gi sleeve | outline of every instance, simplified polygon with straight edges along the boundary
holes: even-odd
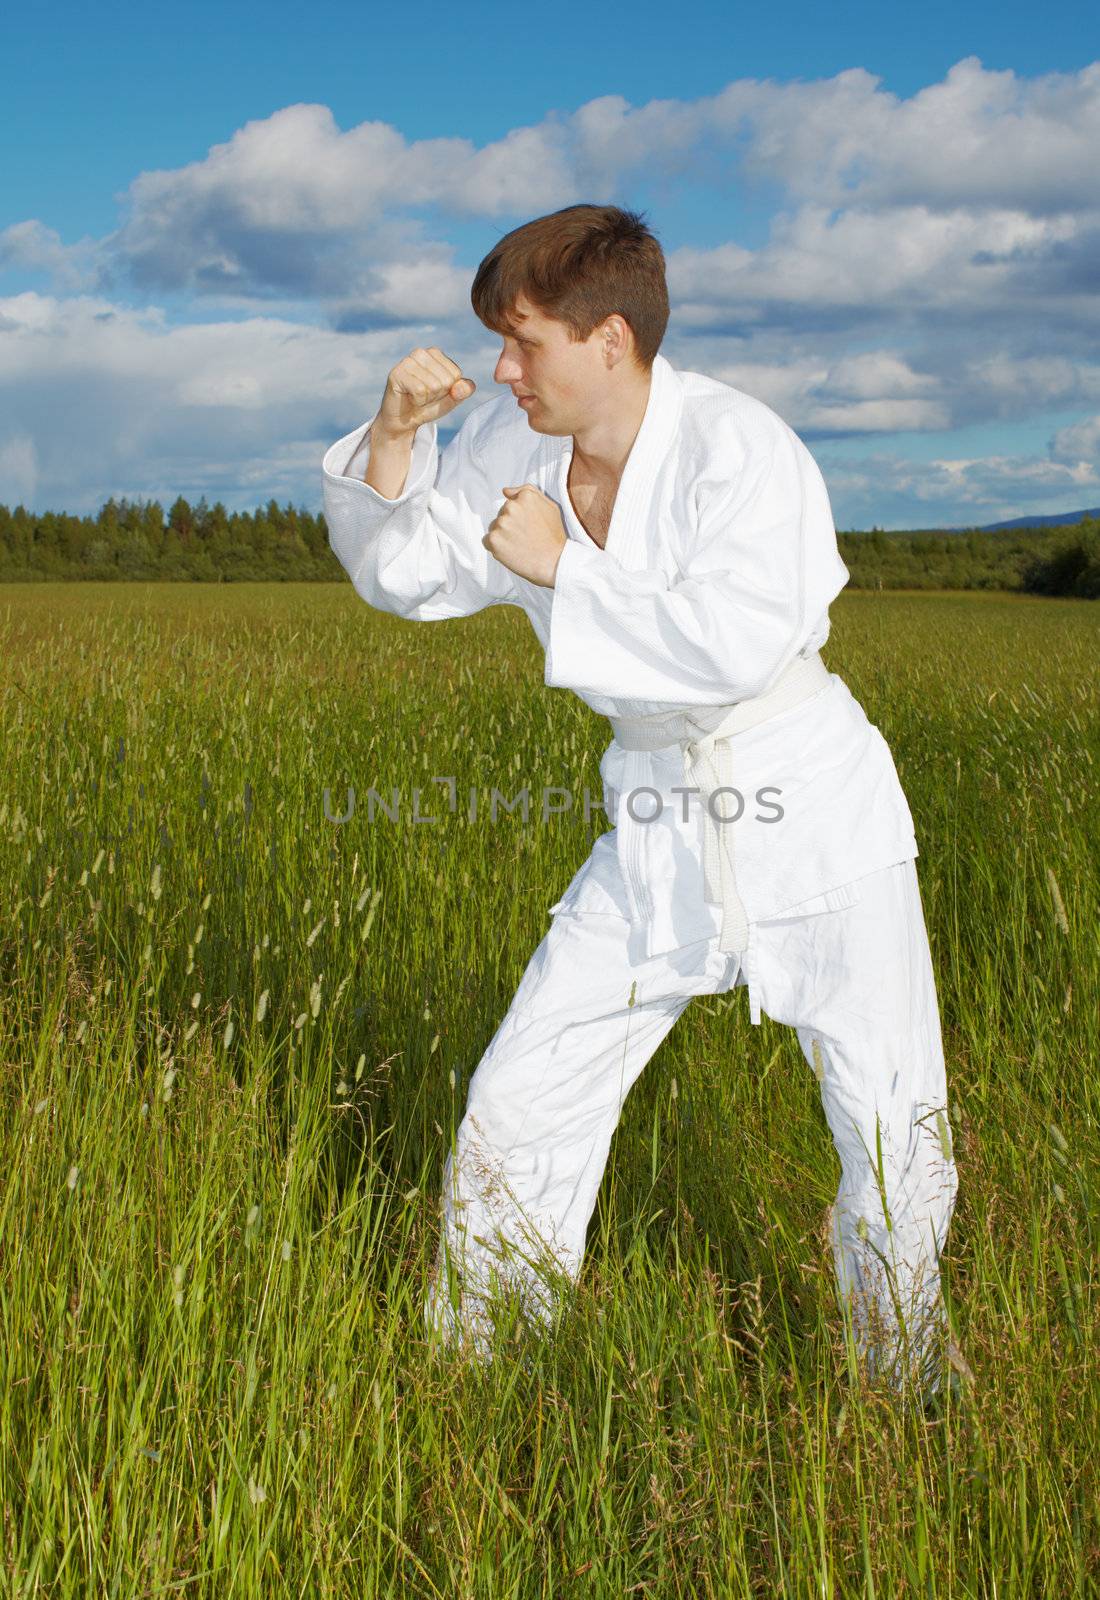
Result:
[[[324,508],[330,545],[361,597],[373,607],[413,620],[434,621],[470,615],[494,603],[520,604],[511,572],[484,547],[482,540],[503,496],[490,488],[476,449],[478,412],[470,414],[441,454],[438,447],[436,423],[421,426],[415,435],[405,488],[391,501],[362,480],[369,457],[369,432],[376,419],[330,446],[322,462]]]
[[[709,464],[679,505],[686,527],[679,572],[671,577],[656,569],[630,570],[595,545],[572,539],[561,552],[555,576],[544,682],[610,698],[698,705],[724,704],[763,693],[801,649],[827,635],[827,607],[850,577],[839,555],[826,488],[813,458],[794,433],[783,424],[743,451],[727,453],[724,471]]]

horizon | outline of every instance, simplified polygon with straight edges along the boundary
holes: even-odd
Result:
[[[121,511],[127,508],[145,510],[156,504],[166,522],[173,507],[181,498],[192,512],[203,506],[209,511],[221,510],[229,516],[239,515],[256,517],[265,513],[273,500],[279,512],[319,517],[324,517],[323,508],[289,500],[279,501],[272,496],[250,505],[230,506],[223,500],[210,498],[204,494],[193,500],[178,493],[162,497],[111,495],[97,507],[85,512],[76,512],[57,507],[33,509],[18,503],[12,506],[0,500],[0,510],[13,516],[21,512],[37,521],[50,516],[95,521],[112,502]],[[1062,528],[1068,531],[1088,521],[1100,520],[1100,505],[1046,518],[1038,511],[1033,522],[1026,517],[989,525],[915,525],[904,528],[885,528],[878,524],[867,527],[836,527],[837,534],[856,534],[937,535],[1012,532],[1052,532]]]

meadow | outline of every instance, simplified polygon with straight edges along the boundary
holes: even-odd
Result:
[[[844,593],[824,652],[889,740],[917,827],[920,881],[939,987],[960,1193],[943,1263],[959,1380],[935,1415],[900,1407],[863,1383],[846,1362],[824,1223],[840,1174],[813,1077],[790,1029],[749,1025],[745,991],[691,1004],[626,1100],[578,1285],[551,1340],[503,1318],[492,1366],[431,1357],[419,1309],[437,1237],[438,1182],[469,1079],[601,818],[449,812],[440,776],[454,777],[458,795],[547,785],[596,792],[609,726],[571,695],[543,688],[541,652],[524,616],[507,608],[446,624],[413,624],[369,611],[346,584],[79,584],[0,585],[0,861],[6,891],[0,919],[0,1253],[0,1452],[6,1592],[13,1596],[858,1596],[876,1600],[1087,1596],[1100,1589],[1100,952],[1097,939],[1100,613],[1091,602],[983,593]],[[403,796],[399,821],[366,809],[368,787]],[[407,816],[417,784],[434,824]]]

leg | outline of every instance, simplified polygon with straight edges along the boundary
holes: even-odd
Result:
[[[757,924],[766,989],[781,995],[789,1013],[775,1018],[795,1025],[803,1052],[819,1081],[824,1112],[841,1161],[841,1179],[832,1214],[832,1242],[838,1289],[851,1316],[856,1343],[872,1377],[883,1371],[896,1388],[906,1368],[933,1391],[940,1384],[940,1335],[945,1329],[938,1264],[953,1210],[958,1183],[947,1111],[946,1073],[934,976],[914,860],[907,860],[861,878],[857,904],[809,917]]]
[[[705,941],[632,966],[627,955],[628,921],[614,914],[583,912],[558,914],[531,959],[507,1013],[471,1079],[465,1114],[445,1163],[439,1253],[424,1309],[427,1327],[448,1337],[467,1332],[481,1355],[488,1357],[492,1295],[502,1288],[517,1291],[527,1308],[547,1320],[563,1286],[579,1275],[588,1225],[625,1095],[693,995],[714,992],[728,984],[732,959]]]

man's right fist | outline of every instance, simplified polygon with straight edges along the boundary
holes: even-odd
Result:
[[[437,347],[415,349],[390,372],[377,420],[377,430],[389,438],[411,437],[421,424],[433,422],[446,415],[474,393],[476,386],[472,380],[463,377],[459,367]]]

